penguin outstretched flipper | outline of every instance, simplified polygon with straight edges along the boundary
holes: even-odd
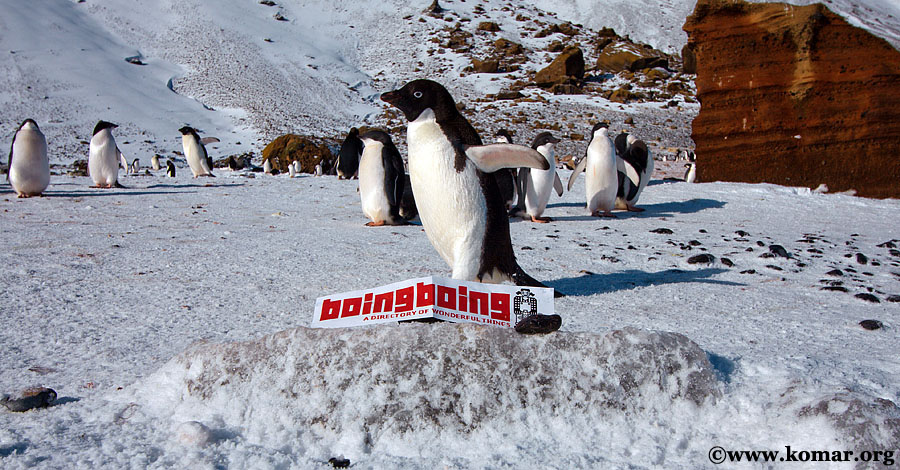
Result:
[[[544,170],[549,169],[549,164],[541,154],[530,148],[522,145],[497,143],[486,145],[472,145],[464,147],[466,157],[474,163],[482,172],[492,173],[502,168],[511,168],[526,167]]]
[[[570,192],[574,185],[575,181],[580,173],[584,171],[587,163],[587,158],[582,158],[580,162],[576,166],[571,175],[568,181],[567,188]]]
[[[559,197],[562,197],[563,193],[563,186],[558,174],[557,172],[554,176],[553,188],[557,193]]]

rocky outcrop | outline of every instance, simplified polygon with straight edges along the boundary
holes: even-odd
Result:
[[[582,50],[576,46],[570,46],[564,50],[546,67],[537,72],[534,80],[539,86],[548,88],[555,85],[570,84],[579,84],[583,81],[585,69],[585,64]]]
[[[617,73],[625,71],[636,72],[657,67],[668,68],[670,60],[669,56],[647,45],[635,43],[628,38],[624,38],[617,35],[613,29],[605,28],[598,33],[596,47],[598,54],[595,68],[600,71],[611,73]]]
[[[689,35],[688,46],[696,57],[696,83],[701,109],[692,126],[698,164],[698,181],[766,182],[785,185],[816,187],[824,182],[833,192],[854,189],[863,197],[900,197],[900,86],[900,53],[884,40],[855,27],[820,4],[801,7],[779,3],[751,4],[734,0],[700,0],[683,28]]]
[[[317,164],[322,163],[324,168],[333,162],[333,155],[326,145],[317,143],[309,138],[293,134],[286,134],[275,139],[264,148],[262,153],[263,161],[270,160],[273,168],[283,173],[288,171],[288,166],[295,160],[301,163],[301,172],[308,173],[313,173]]]

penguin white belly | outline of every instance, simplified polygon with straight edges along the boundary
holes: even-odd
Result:
[[[50,173],[46,142],[45,138],[38,132],[27,130],[21,130],[15,137],[12,151],[13,155],[12,163],[9,169],[9,182],[18,194],[22,194],[30,196],[40,194],[48,187],[50,179]]]
[[[366,145],[361,158],[358,171],[359,187],[362,209],[365,215],[375,223],[383,221],[389,223],[393,222],[390,213],[390,204],[384,188],[385,172],[382,159],[382,152],[384,145],[379,142],[373,141]]]
[[[420,218],[428,238],[439,254],[452,269],[452,278],[466,280],[476,280],[481,263],[487,219],[487,205],[474,164],[467,162],[463,171],[457,172],[454,166],[456,155],[455,150],[435,120],[430,109],[408,124],[409,167],[411,184]]]
[[[612,144],[606,145],[599,145],[589,149],[587,156],[585,185],[587,206],[591,212],[599,211],[611,212],[615,206],[618,183],[617,163]]]
[[[89,172],[92,179],[96,185],[105,186],[111,186],[117,183],[119,159],[116,144],[108,130],[103,130],[94,136],[91,141],[89,159]]]
[[[540,217],[546,208],[550,197],[555,177],[555,164],[551,160],[549,169],[545,170],[531,169],[529,178],[526,188],[525,199],[526,213],[534,217]]]
[[[185,157],[194,177],[196,177],[209,174],[211,171],[208,167],[205,157],[202,153],[199,142],[190,135],[183,135],[182,138],[183,142],[183,146],[185,153]]]

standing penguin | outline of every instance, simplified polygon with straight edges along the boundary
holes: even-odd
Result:
[[[568,189],[571,190],[575,180],[581,171],[586,171],[585,182],[585,190],[587,206],[593,216],[616,217],[611,213],[614,208],[618,189],[618,183],[617,160],[613,142],[608,135],[608,123],[599,123],[594,125],[585,158],[580,161],[571,175],[568,184]]]
[[[166,174],[167,172],[167,177],[172,177],[173,179],[176,175],[176,168],[174,164],[171,160],[167,160],[167,167]]]
[[[319,177],[319,176],[323,176],[323,172],[322,165],[317,163],[314,169],[314,176]]]
[[[118,125],[105,121],[100,120],[95,126],[90,143],[88,170],[96,188],[103,188],[122,187],[118,182],[118,172],[120,162],[125,162],[126,169],[128,167],[127,160],[117,147],[114,137],[111,132]]]
[[[24,198],[41,195],[48,186],[50,179],[50,171],[46,140],[35,121],[27,118],[19,127],[14,135],[10,150],[7,174],[7,178],[19,198]]]
[[[158,154],[154,154],[151,158],[151,168],[155,171],[157,171],[161,169],[160,160],[159,161],[159,156]]]
[[[616,209],[626,209],[633,212],[641,212],[645,210],[636,206],[639,196],[647,185],[653,172],[654,162],[651,154],[646,144],[642,141],[627,133],[622,133],[616,137],[615,145],[618,156],[617,163],[619,175],[619,181],[616,204]]]
[[[216,177],[212,173],[210,159],[204,145],[195,129],[189,126],[185,126],[178,130],[182,135],[182,141],[184,154],[194,178],[201,176]]]
[[[532,147],[545,158],[549,166],[546,170],[530,170],[525,183],[525,201],[526,215],[530,216],[532,222],[547,223],[553,220],[548,217],[541,217],[550,199],[551,191],[555,188],[558,194],[562,196],[562,187],[556,172],[556,161],[554,149],[554,145],[561,141],[548,132],[542,132],[535,137]]]
[[[293,179],[296,175],[296,164],[295,166],[296,161],[292,162],[288,165],[288,169],[289,177]]]
[[[270,158],[269,160],[268,158],[264,160],[263,165],[263,172],[266,174],[272,174],[273,167]]]
[[[358,169],[360,162],[360,158],[363,151],[363,143],[359,137],[359,129],[352,127],[340,148],[336,164],[336,171],[339,179],[350,179],[357,176]]]
[[[408,138],[410,180],[422,224],[429,240],[439,254],[452,269],[452,278],[471,281],[496,282],[511,280],[518,285],[545,286],[524,272],[516,261],[509,234],[509,222],[503,200],[495,179],[491,173],[501,168],[529,167],[547,170],[549,165],[542,155],[527,147],[510,144],[483,145],[478,133],[460,113],[450,93],[438,82],[420,79],[408,83],[400,89],[382,94],[381,99],[401,110],[408,120]]]
[[[694,183],[696,180],[696,163],[692,162],[691,163],[687,163],[683,166],[686,168],[684,179],[687,183]]]
[[[372,130],[360,136],[364,146],[358,169],[359,190],[363,212],[372,221],[365,224],[369,226],[397,225],[406,223],[399,213],[405,183],[403,162],[399,152],[387,133],[379,130]]]

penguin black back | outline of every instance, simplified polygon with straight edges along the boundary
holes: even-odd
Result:
[[[359,165],[360,156],[363,150],[363,143],[359,136],[359,131],[356,127],[352,127],[344,140],[340,148],[338,155],[337,168],[342,176],[346,178],[351,178],[357,173]]]

